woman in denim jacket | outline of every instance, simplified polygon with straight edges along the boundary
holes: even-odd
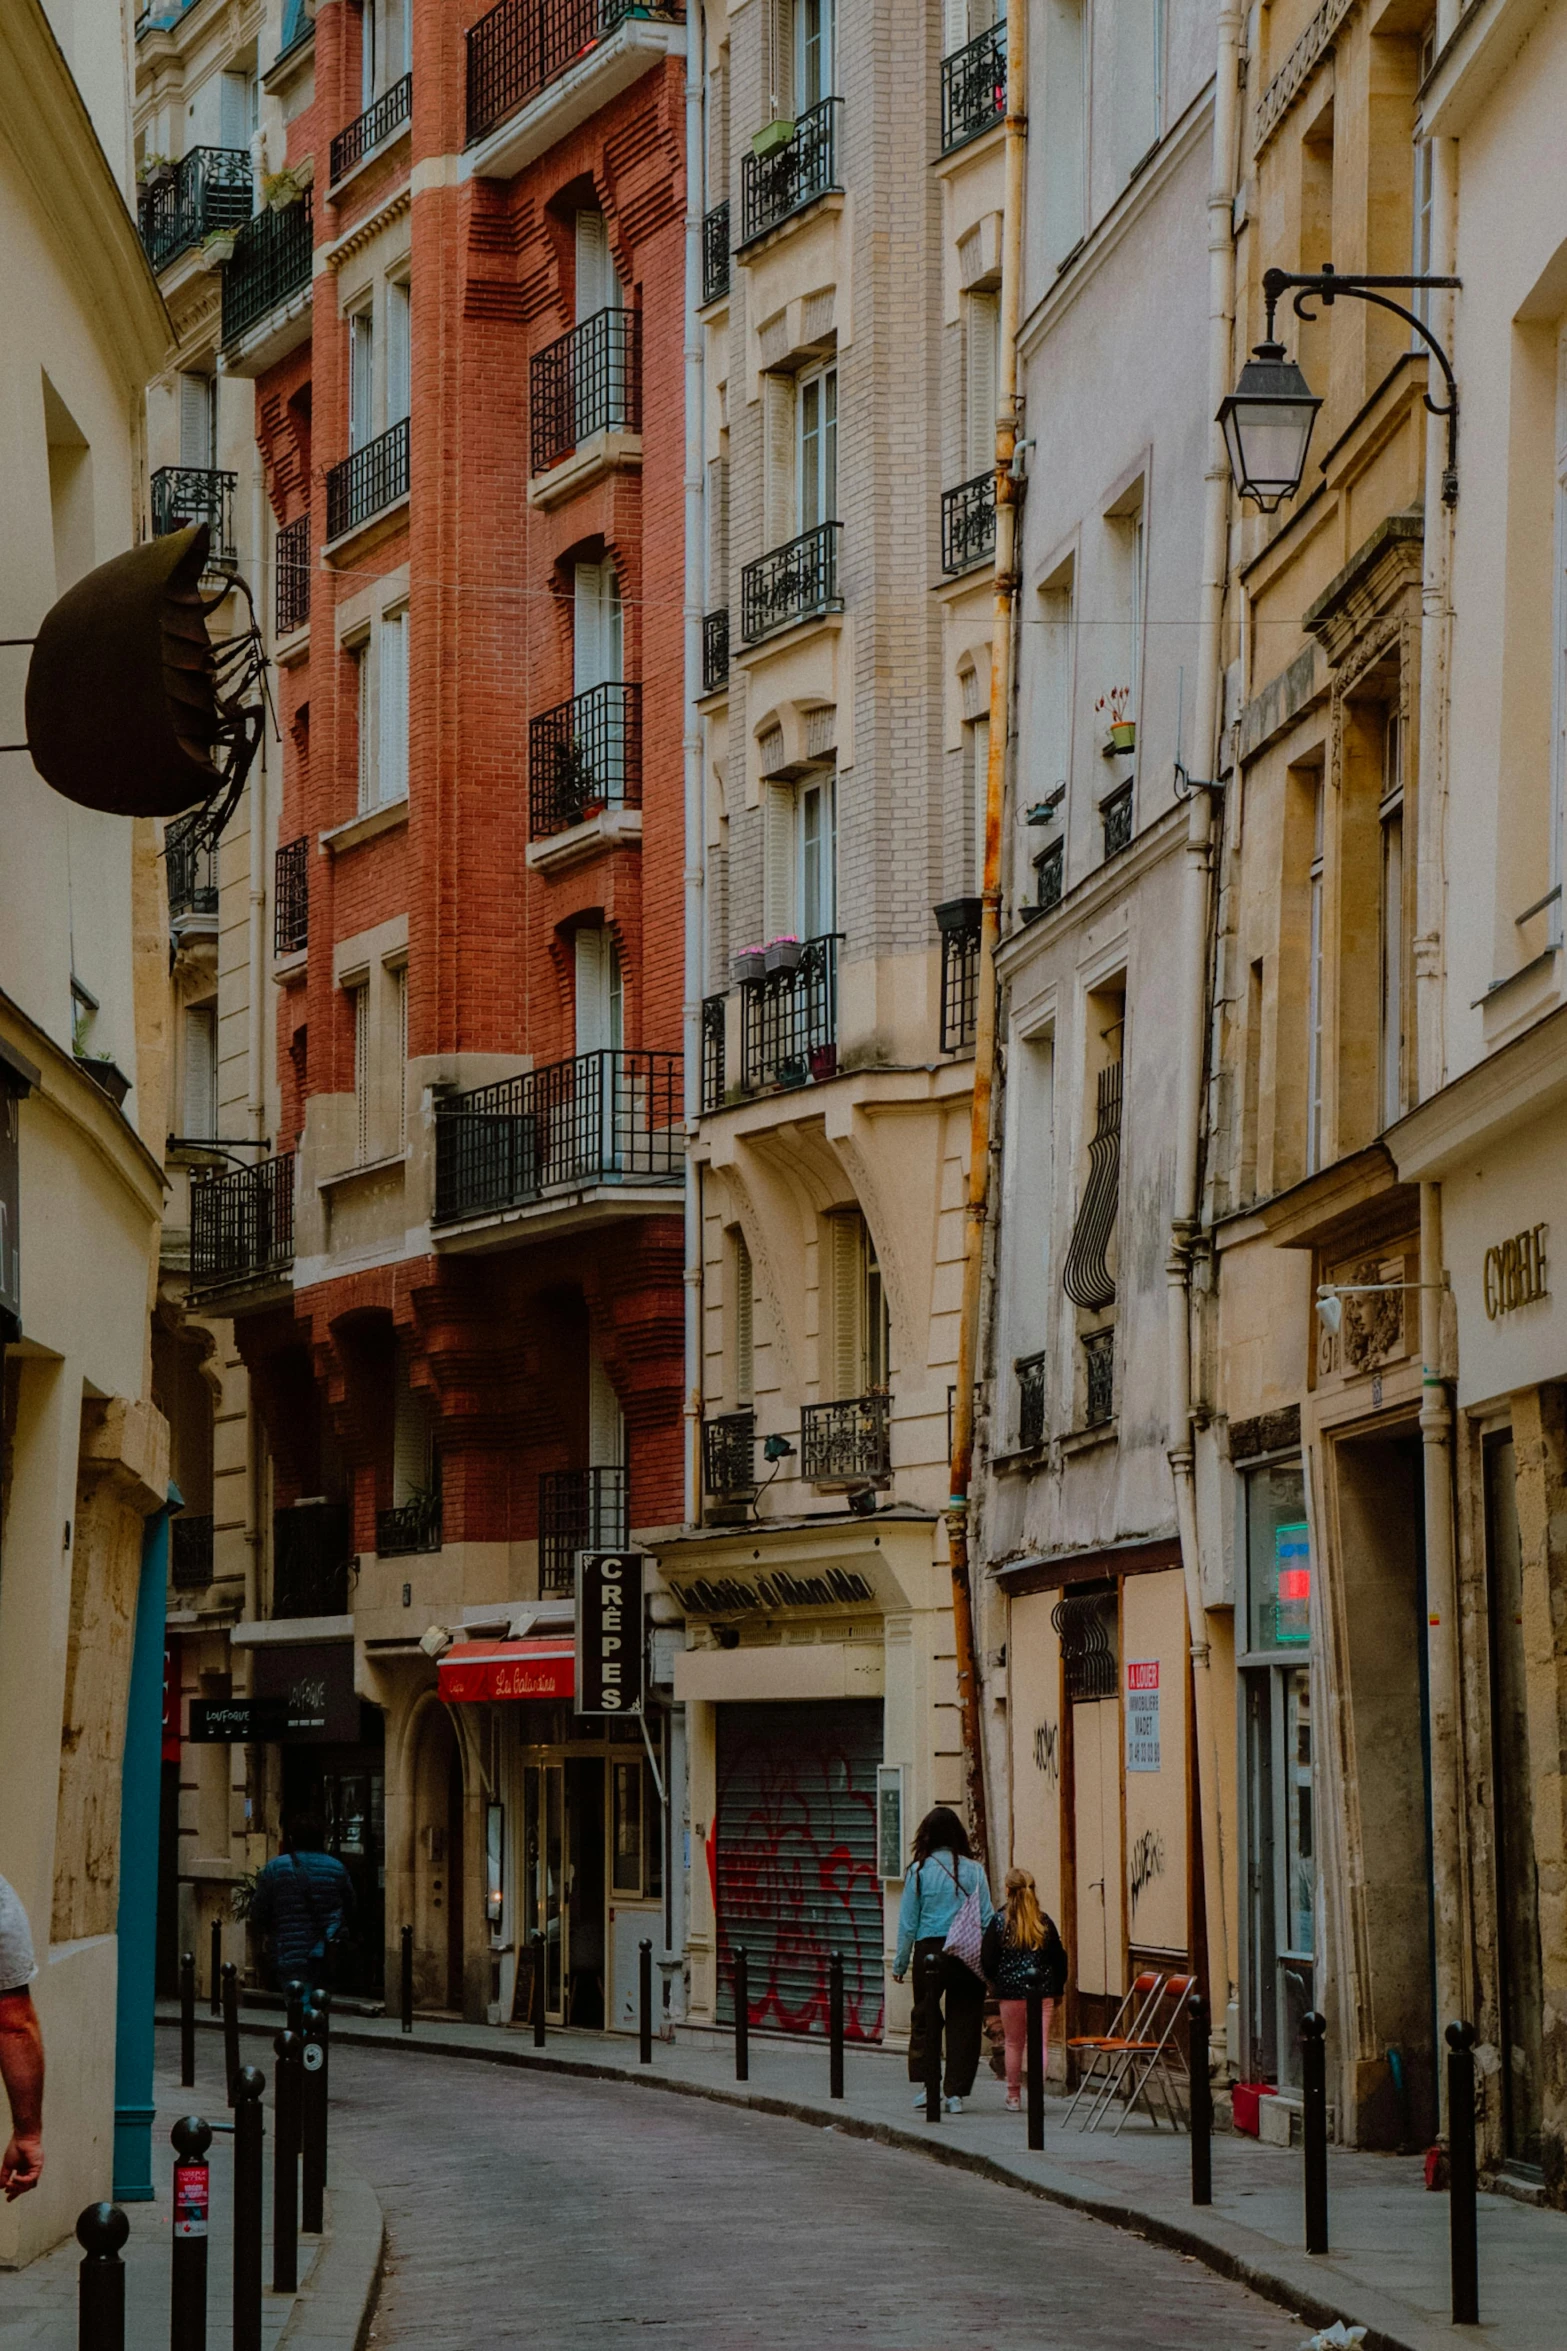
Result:
[[[900,1910],[894,1981],[903,1981],[912,1957],[915,1962],[914,2003],[908,2054],[909,2079],[916,2087],[915,2106],[923,2104],[927,2009],[926,1961],[934,1957],[939,1969],[938,2012],[945,2020],[945,2106],[948,2113],[962,2112],[962,2100],[971,2093],[979,2062],[986,1987],[982,1978],[945,1948],[946,1935],[971,1892],[979,1892],[982,1930],[995,1915],[985,1875],[972,1853],[965,1826],[953,1810],[940,1805],[927,1814],[916,1832]]]

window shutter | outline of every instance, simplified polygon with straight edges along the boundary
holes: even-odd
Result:
[[[358,802],[361,814],[375,804],[376,793],[375,748],[372,721],[371,669],[368,642],[355,648],[351,655],[355,680],[357,705]]]
[[[409,1032],[408,1025],[408,968],[404,964],[391,973],[395,1005],[395,1042],[398,1064],[398,1106],[397,1131],[399,1148],[406,1146],[408,1138],[408,1097],[407,1074]]]
[[[769,113],[771,118],[789,118],[793,112],[795,81],[795,0],[769,0],[767,24],[768,34]]]
[[[183,1132],[190,1137],[207,1138],[217,1133],[217,1007],[210,1002],[187,1007],[185,1015],[185,1094],[183,1114]]]
[[[353,449],[362,448],[373,436],[374,325],[371,310],[366,309],[350,314],[350,442]]]
[[[743,1234],[736,1231],[734,1248],[735,1290],[734,1327],[735,1331],[736,1403],[747,1406],[754,1400],[754,1284],[752,1263]]]
[[[394,1505],[403,1506],[430,1481],[430,1429],[425,1399],[409,1387],[407,1364],[399,1361],[394,1404],[393,1457]]]
[[[607,307],[620,307],[621,292],[609,249],[605,217],[597,210],[582,210],[576,214],[576,323],[581,323]]]
[[[582,925],[575,934],[575,1050],[579,1054],[604,1050],[611,1045],[611,1030],[609,933],[597,924]]]
[[[617,1395],[607,1372],[596,1354],[589,1353],[588,1403],[590,1467],[618,1467],[625,1461],[624,1421]]]
[[[368,986],[360,985],[353,990],[354,1040],[354,1086],[356,1125],[355,1143],[356,1163],[363,1164],[369,1160],[370,1100],[370,1039]]]
[[[967,302],[967,468],[970,476],[992,469],[996,443],[998,306],[991,295],[973,295]]]
[[[387,353],[386,422],[388,427],[407,418],[410,413],[410,290],[407,282],[393,282],[387,286]]]
[[[781,546],[795,535],[795,435],[796,389],[793,379],[778,373],[764,375],[764,531],[767,550]]]
[[[707,536],[705,601],[710,611],[727,603],[729,555],[728,505],[729,477],[728,459],[714,458],[708,462],[705,514]]]
[[[948,56],[965,45],[969,37],[969,19],[968,0],[943,0],[943,55]]]
[[[573,636],[573,691],[579,695],[602,683],[619,681],[623,671],[623,619],[618,579],[612,562],[576,564],[574,577]]]
[[[986,809],[988,782],[990,723],[986,718],[975,721],[970,730],[972,764],[970,822],[973,891],[977,893],[983,888]]]
[[[224,148],[234,150],[248,148],[251,134],[250,110],[251,100],[251,87],[248,75],[238,72],[224,72],[221,77],[220,96],[220,143]]]
[[[215,465],[215,415],[214,380],[205,374],[181,373],[179,377],[179,431],[180,463],[184,466],[207,469]]]
[[[796,819],[795,796],[791,786],[765,783],[762,788],[764,827],[763,856],[763,942],[795,929]]]
[[[361,106],[368,109],[377,91],[381,26],[378,21],[378,0],[363,0],[361,12]]]
[[[388,803],[408,797],[408,662],[407,615],[402,613],[385,618],[380,625],[380,647],[378,771],[374,796],[376,803]]]
[[[861,1332],[864,1256],[861,1225],[857,1212],[843,1212],[829,1218],[830,1252],[829,1327],[831,1335],[832,1400],[850,1399],[861,1392],[862,1353]]]

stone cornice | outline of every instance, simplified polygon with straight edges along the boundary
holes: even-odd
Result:
[[[336,272],[346,261],[369,245],[382,232],[411,209],[412,193],[410,183],[405,180],[392,196],[341,236],[320,249],[316,256],[317,272]]]
[[[1507,1131],[1546,1119],[1567,1095],[1567,1006],[1562,1006],[1455,1079],[1389,1130],[1385,1140],[1401,1177],[1407,1181],[1436,1179]]]
[[[1423,558],[1423,514],[1418,508],[1387,515],[1302,616],[1302,627],[1322,645],[1331,666],[1338,667],[1369,628],[1395,607],[1404,591],[1421,586]]]

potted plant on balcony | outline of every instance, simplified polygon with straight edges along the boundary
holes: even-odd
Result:
[[[274,213],[281,213],[290,207],[302,195],[304,183],[292,170],[286,168],[275,174],[264,174],[262,180],[262,194],[265,205]]]
[[[837,1073],[837,1048],[835,1042],[810,1046],[808,1055],[809,1073],[812,1080],[819,1083],[832,1079]]]
[[[764,975],[767,968],[765,950],[760,944],[739,949],[731,958],[731,968],[734,981],[739,984],[760,980]]]
[[[785,148],[793,139],[796,126],[792,119],[777,117],[752,136],[752,154],[759,160],[764,160]]]
[[[765,949],[765,972],[793,972],[799,968],[803,951],[803,942],[795,934],[780,934],[768,942]]]
[[[230,227],[211,230],[202,240],[201,257],[204,268],[212,273],[225,268],[233,257],[237,236],[237,228]]]
[[[177,168],[174,160],[161,154],[150,154],[144,160],[142,171],[142,184],[149,192],[174,182]]]
[[[1132,690],[1130,686],[1118,686],[1111,689],[1108,695],[1101,697],[1096,705],[1096,713],[1108,713],[1109,751],[1115,754],[1128,753],[1136,748],[1136,722],[1125,715]]]

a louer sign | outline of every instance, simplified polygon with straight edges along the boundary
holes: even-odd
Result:
[[[635,1553],[581,1552],[576,1561],[576,1712],[580,1715],[640,1715],[644,1704],[644,1560]]]

